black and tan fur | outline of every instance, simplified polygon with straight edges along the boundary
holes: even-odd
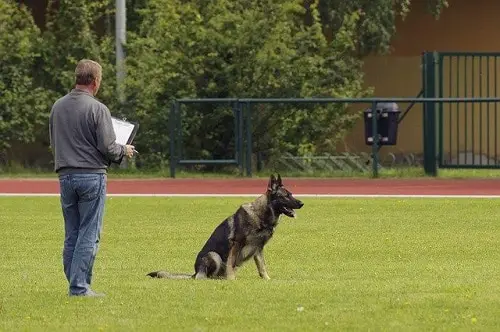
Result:
[[[256,264],[259,275],[264,279],[270,279],[266,267],[263,250],[265,245],[271,238],[282,214],[291,217],[295,217],[295,209],[299,209],[304,205],[301,201],[293,197],[292,193],[284,187],[279,173],[277,177],[271,175],[266,193],[260,196],[252,202],[244,204],[231,216],[227,218],[220,224],[215,229],[197,256],[194,266],[195,271],[194,275],[169,273],[165,271],[159,271],[148,273],[151,277],[176,279],[191,278],[197,279],[214,278],[227,279],[231,280],[235,278],[236,269],[249,259],[253,258]]]

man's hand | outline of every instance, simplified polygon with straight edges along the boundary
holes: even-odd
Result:
[[[125,145],[125,155],[129,158],[130,158],[134,155],[135,149],[136,148],[132,145]]]

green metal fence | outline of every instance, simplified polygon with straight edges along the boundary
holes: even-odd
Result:
[[[252,117],[256,104],[321,104],[330,103],[353,104],[368,104],[372,110],[372,128],[375,138],[372,148],[372,169],[374,178],[378,175],[378,152],[380,147],[376,119],[376,104],[389,102],[404,103],[411,103],[409,109],[416,103],[423,103],[423,134],[424,168],[426,174],[436,176],[438,168],[500,168],[498,157],[500,153],[500,136],[498,132],[500,117],[498,104],[500,100],[500,86],[497,79],[499,69],[500,53],[432,52],[424,52],[422,56],[422,92],[415,98],[270,98],[260,99],[256,98],[244,99],[179,99],[173,103],[170,114],[170,166],[171,176],[175,177],[176,168],[180,165],[213,164],[233,164],[238,166],[241,174],[252,175],[253,136]],[[234,114],[235,158],[222,160],[212,159],[186,159],[182,146],[181,104],[214,103],[231,105]]]
[[[500,154],[500,145],[498,131],[500,119],[498,101],[481,101],[480,97],[485,98],[500,96],[500,87],[498,80],[500,57],[500,53],[439,52],[425,55],[432,58],[433,62],[428,70],[435,73],[436,87],[427,87],[436,91],[434,96],[430,90],[426,96],[441,98],[473,98],[471,102],[452,104],[439,103],[437,116],[438,148],[438,164],[440,168],[500,168],[500,163],[498,158]]]
[[[171,177],[175,177],[176,168],[180,165],[208,165],[212,164],[227,165],[236,165],[240,168],[240,173],[243,174],[243,141],[242,137],[243,133],[243,117],[242,104],[236,99],[223,99],[214,98],[210,99],[180,99],[175,101],[172,105],[169,117],[170,145],[170,161],[169,159]],[[194,104],[218,104],[229,105],[232,109],[234,120],[235,156],[231,159],[189,159],[185,154],[182,142],[182,120],[181,105],[191,105]]]
[[[257,104],[319,104],[330,103],[353,104],[366,104],[370,106],[372,111],[372,131],[375,137],[372,147],[372,170],[374,178],[378,176],[379,164],[378,160],[379,140],[376,117],[376,104],[381,103],[424,103],[424,165],[425,173],[433,176],[437,175],[436,134],[438,133],[436,124],[438,115],[435,111],[437,105],[449,105],[449,109],[453,109],[452,105],[467,105],[481,103],[499,103],[500,99],[495,97],[435,98],[426,97],[435,85],[436,79],[435,73],[430,73],[424,69],[424,98],[284,98],[270,98],[260,99],[256,98],[242,99],[183,99],[177,100],[173,103],[170,115],[170,165],[171,177],[175,177],[175,173],[178,166],[184,164],[234,164],[239,166],[242,174],[245,167],[247,177],[252,177],[252,156],[253,152],[252,119],[253,106]],[[184,159],[181,146],[181,118],[180,105],[194,103],[230,103],[235,111],[236,155],[234,159],[226,160],[196,160]],[[435,54],[429,53],[424,58],[424,68],[429,67],[434,68],[435,60]]]

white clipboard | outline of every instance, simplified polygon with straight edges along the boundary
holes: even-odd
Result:
[[[111,117],[114,131],[116,136],[116,143],[124,145],[129,144],[132,142],[137,132],[139,125],[138,123],[129,122],[127,121],[118,119],[114,117]]]

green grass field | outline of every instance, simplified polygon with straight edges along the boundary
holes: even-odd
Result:
[[[0,331],[38,330],[49,331],[97,330],[110,331],[291,331],[358,330],[363,331],[500,330],[500,221],[500,201],[492,199],[344,199],[304,198],[305,205],[296,219],[283,219],[265,252],[271,281],[260,280],[252,261],[240,269],[236,281],[155,280],[145,277],[146,273],[161,268],[179,272],[191,272],[195,256],[214,227],[248,198],[108,198],[102,244],[95,266],[93,288],[108,295],[104,298],[68,298],[61,260],[63,230],[58,198],[5,198],[0,198]]]

